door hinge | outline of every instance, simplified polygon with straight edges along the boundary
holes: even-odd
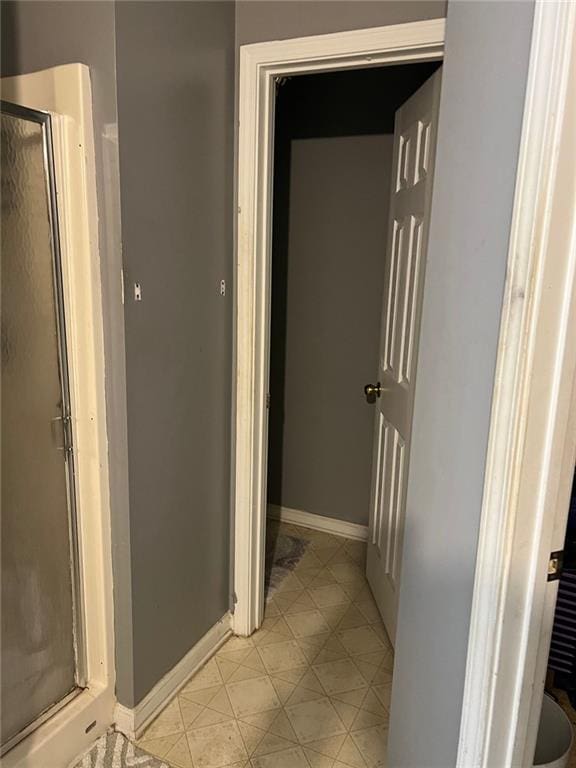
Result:
[[[270,393],[267,393],[266,396],[266,408],[269,409],[270,409],[270,405],[271,399]]]
[[[562,573],[563,569],[564,550],[551,552],[548,567],[547,581],[549,582],[559,580]]]

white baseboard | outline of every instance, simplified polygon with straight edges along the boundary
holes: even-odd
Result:
[[[119,703],[115,707],[115,723],[116,729],[131,739],[139,738],[142,732],[167,703],[212,656],[231,634],[231,615],[227,612],[170,671],[164,676],[135,708],[131,709]]]
[[[123,734],[128,738],[132,739],[136,739],[135,731],[136,713],[136,709],[131,709],[117,702],[114,711],[114,724],[115,730]]]
[[[268,516],[283,522],[325,532],[346,538],[364,541],[368,540],[368,527],[366,526],[286,507],[270,504],[268,507]]]

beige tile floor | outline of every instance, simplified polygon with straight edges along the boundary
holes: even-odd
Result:
[[[303,558],[267,601],[263,626],[249,638],[232,637],[180,692],[144,733],[138,744],[175,768],[369,768],[384,766],[393,662],[393,653],[364,575],[366,549],[365,544],[306,529],[282,524],[281,531],[310,541]],[[269,535],[275,535],[278,524],[270,523]]]

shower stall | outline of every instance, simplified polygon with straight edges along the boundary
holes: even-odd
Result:
[[[0,115],[1,161],[1,540],[2,599],[1,740],[2,755],[80,693],[85,683],[85,658],[82,632],[74,457],[59,228],[50,114],[3,102]]]

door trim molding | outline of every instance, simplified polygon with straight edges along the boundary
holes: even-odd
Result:
[[[43,768],[49,765],[65,765],[82,752],[112,724],[115,695],[113,604],[108,449],[105,398],[105,377],[95,161],[90,78],[88,66],[69,64],[31,74],[1,79],[2,99],[51,113],[60,234],[63,291],[70,384],[70,394],[75,456],[81,616],[86,642],[85,690],[2,757],[4,768]]]
[[[290,74],[371,67],[384,64],[442,59],[445,27],[444,18],[376,28],[240,46],[238,184],[238,233],[236,287],[236,347],[233,422],[236,434],[233,447],[234,589],[237,600],[233,616],[233,629],[236,634],[249,635],[261,624],[263,612],[264,546],[266,511],[267,416],[266,405],[269,365],[269,335],[271,222],[275,79]]]
[[[576,8],[575,4],[537,0],[531,49],[496,370],[469,641],[457,768],[482,768],[532,765],[557,585],[548,585],[546,580],[549,552],[563,546],[568,504],[574,461],[576,431],[572,395],[576,345],[575,288],[576,250],[575,141],[566,122],[570,111],[576,115],[575,83],[568,83],[575,30]],[[561,533],[561,545],[553,546],[554,536]]]
[[[368,526],[305,511],[278,505],[268,504],[267,509],[267,518],[278,520],[282,522],[314,530],[321,531],[337,536],[360,541],[368,541]]]

